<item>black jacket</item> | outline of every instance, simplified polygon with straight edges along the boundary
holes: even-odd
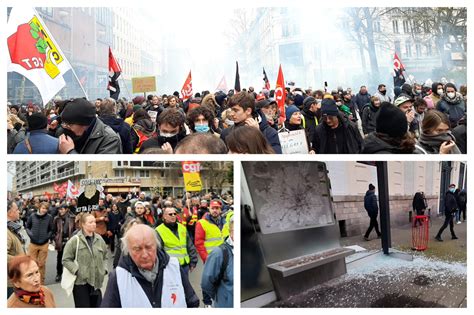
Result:
[[[378,113],[379,108],[374,107],[371,103],[369,103],[363,108],[362,113],[362,126],[364,134],[368,134],[376,130],[376,120]]]
[[[131,128],[123,119],[112,116],[101,116],[99,117],[102,121],[102,122],[112,128],[120,137],[122,144],[122,154],[133,154],[132,147],[130,136],[130,132]]]
[[[426,209],[426,201],[422,194],[418,192],[417,192],[414,197],[412,204],[413,210],[415,210],[417,214],[420,214],[421,216],[422,211]]]
[[[129,255],[123,256],[120,260],[118,266],[123,268],[131,273],[133,277],[137,280],[148,298],[153,308],[161,308],[161,298],[163,282],[164,269],[167,265],[170,258],[164,251],[159,250],[157,251],[159,265],[158,270],[158,274],[153,284],[147,281],[139,271],[138,268]],[[101,307],[108,308],[121,308],[121,303],[119,291],[117,283],[116,270],[114,270],[110,273],[106,290],[102,302]],[[199,299],[196,294],[190,283],[187,274],[181,269],[181,277],[186,299],[187,307],[199,307]]]
[[[375,135],[375,133],[370,133],[363,141],[363,148],[361,153],[366,154],[408,154],[414,152],[407,152],[403,151],[400,147],[390,144],[384,141]]]
[[[53,233],[53,219],[50,214],[46,214],[41,216],[36,212],[29,216],[27,221],[26,228],[27,233],[30,238],[31,243],[38,245],[43,245],[49,241],[52,237]]]
[[[354,103],[359,111],[359,113],[362,112],[362,108],[368,103],[370,103],[370,99],[371,95],[368,93],[364,94],[360,94],[360,92],[352,99]]]
[[[312,148],[316,150],[316,154],[354,154],[359,153],[362,147],[362,137],[356,125],[340,115],[338,115],[339,125],[337,129],[331,129],[325,122],[317,126],[312,141]]]
[[[444,206],[445,204],[445,216],[452,216],[457,209],[458,209],[458,205],[454,193],[450,191],[447,191],[445,195]]]
[[[375,194],[375,191],[368,190],[364,198],[364,206],[370,218],[377,218],[378,214],[378,205],[377,198]]]
[[[306,129],[308,140],[312,141],[313,137],[314,139],[314,134],[318,125],[318,120],[316,115],[317,114],[312,112],[307,109],[302,109],[304,110],[300,112],[303,116],[304,122],[304,128]]]

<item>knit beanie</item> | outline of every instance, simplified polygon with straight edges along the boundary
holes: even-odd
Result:
[[[388,103],[389,104],[384,104],[380,107],[378,115],[376,119],[376,132],[383,133],[395,138],[401,137],[407,133],[408,127],[408,122],[404,112],[403,112],[397,107]]]
[[[27,117],[28,127],[30,131],[37,130],[41,130],[46,128],[47,126],[47,118],[44,114],[40,113],[33,113],[33,114]]]
[[[293,113],[301,111],[294,105],[291,105],[287,107],[285,111],[286,119],[286,121],[289,121],[291,117],[293,114]]]
[[[321,103],[321,111],[322,115],[337,116],[339,111],[338,110],[337,106],[334,100],[329,98],[325,98],[327,99],[323,99]]]
[[[70,124],[84,125],[86,126],[90,125],[96,116],[96,110],[95,106],[88,101],[82,98],[76,98],[66,104],[61,114],[61,121]]]
[[[375,186],[374,185],[370,183],[368,187],[370,191],[371,190],[374,190],[375,188]]]
[[[306,97],[303,102],[303,108],[306,110],[310,110],[308,109],[312,106],[311,105],[317,102],[315,98],[311,96],[307,97]]]

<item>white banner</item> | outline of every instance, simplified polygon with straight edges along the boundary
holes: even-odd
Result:
[[[308,154],[308,146],[304,129],[296,130],[288,132],[282,132],[278,134],[283,154]]]

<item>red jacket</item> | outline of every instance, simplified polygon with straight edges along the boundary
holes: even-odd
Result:
[[[198,221],[196,225],[195,234],[195,246],[203,262],[205,264],[208,254],[204,245],[204,243],[206,238],[206,234],[204,229],[199,221]],[[210,213],[206,213],[203,217],[202,219],[204,219],[208,221],[213,224],[216,224],[211,220],[209,220]],[[222,230],[222,226],[219,226],[219,229]]]

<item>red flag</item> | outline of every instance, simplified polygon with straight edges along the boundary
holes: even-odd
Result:
[[[107,89],[110,91],[110,97],[116,100],[117,100],[120,93],[120,88],[119,84],[118,79],[122,71],[120,66],[113,55],[112,52],[111,48],[109,46],[109,81]]]
[[[192,82],[191,69],[181,90],[181,92],[183,101],[185,101],[191,97],[193,92],[192,89]]]
[[[399,57],[398,57],[397,53],[395,53],[394,60],[394,71],[393,75],[394,81],[394,86],[401,86],[406,82],[405,77],[403,73],[405,70],[405,69]]]
[[[275,94],[275,99],[277,103],[279,111],[280,111],[280,120],[286,121],[285,110],[285,102],[286,96],[285,83],[281,66],[280,64],[276,85]]]
[[[264,67],[263,70],[263,76],[264,74],[263,80],[265,85],[265,89],[268,90],[270,90],[270,84],[266,73]]]

